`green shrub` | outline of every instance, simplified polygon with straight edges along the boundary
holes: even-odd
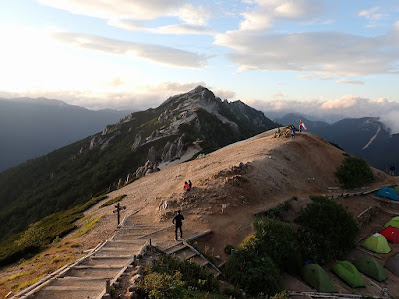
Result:
[[[145,275],[144,279],[138,282],[138,286],[141,292],[145,294],[150,298],[156,299],[173,298],[183,298],[183,293],[184,291],[183,286],[184,284],[181,279],[182,277],[181,273],[177,272],[171,275],[164,273],[160,273],[155,272]]]
[[[175,257],[167,255],[164,255],[154,262],[149,271],[150,272],[157,272],[162,274],[166,274],[173,275],[177,271],[182,274],[182,279],[187,285],[198,289],[204,291],[218,291],[218,282],[214,275],[209,272],[203,267],[200,266],[192,261],[183,261]]]
[[[279,204],[273,208],[266,211],[264,215],[267,217],[277,219],[282,220],[282,214],[292,208],[292,204],[288,201]]]
[[[223,292],[224,295],[229,296],[229,298],[242,299],[246,298],[244,296],[239,289],[231,288],[226,288],[228,289],[224,289]]]
[[[224,267],[224,273],[232,284],[242,289],[249,294],[256,296],[260,293],[272,295],[282,290],[282,285],[280,280],[279,271],[277,267],[269,256],[263,252],[258,252],[252,247],[239,247],[226,263]]]
[[[311,197],[312,202],[305,207],[295,221],[301,224],[301,227],[298,231],[298,239],[301,245],[302,251],[305,257],[313,260],[318,263],[323,264],[334,259],[343,259],[347,253],[354,245],[354,239],[358,229],[357,224],[352,215],[345,208],[331,200],[324,197]]]
[[[291,226],[278,220],[264,217],[256,219],[254,226],[256,232],[255,236],[257,240],[255,246],[259,252],[264,252],[268,254],[280,269],[282,271],[286,271],[292,273],[296,273],[300,268],[302,259],[299,250],[298,252],[299,244],[296,232],[291,227]]]
[[[374,176],[368,164],[362,158],[350,156],[346,156],[346,157],[335,173],[339,181],[343,186],[344,188],[351,189],[363,186],[363,185],[371,183],[374,181]]]

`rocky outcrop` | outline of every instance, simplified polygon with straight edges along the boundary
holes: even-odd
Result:
[[[142,136],[139,134],[138,133],[135,137],[135,140],[132,146],[132,150],[134,150],[143,144]]]
[[[151,173],[156,172],[160,170],[157,166],[157,165],[152,162],[153,161],[148,160],[147,161],[144,166],[139,167],[136,171],[135,176],[136,174],[136,178],[139,178],[147,175]]]

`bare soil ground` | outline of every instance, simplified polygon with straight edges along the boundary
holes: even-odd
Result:
[[[211,229],[212,233],[198,243],[215,255],[221,255],[220,263],[228,258],[224,253],[224,247],[228,244],[236,246],[249,234],[253,232],[254,214],[272,207],[296,195],[305,204],[309,194],[332,195],[327,187],[339,187],[334,173],[344,158],[341,151],[318,136],[308,133],[299,133],[295,139],[287,138],[273,138],[273,131],[268,131],[252,138],[228,146],[199,159],[166,168],[158,172],[148,175],[109,194],[109,200],[123,194],[127,195],[120,204],[127,207],[122,216],[129,215],[137,210],[141,223],[170,225],[177,209],[181,209],[185,219],[182,230],[204,230]],[[80,237],[75,237],[75,231],[33,259],[2,269],[0,275],[0,297],[11,291],[15,292],[23,286],[53,270],[55,258],[60,262],[55,265],[60,266],[82,255],[83,251],[94,247],[99,243],[111,237],[116,227],[117,221],[113,206],[99,208],[103,201],[86,211],[86,216],[98,217],[104,215],[92,230]],[[367,208],[371,204],[376,204],[371,197],[366,201],[359,198],[344,199],[343,205],[348,207],[356,216],[363,207]],[[376,182],[363,190],[368,190],[381,186],[399,183],[398,178],[390,177],[377,170],[373,170],[377,178]],[[375,227],[372,221],[359,232],[359,237],[372,231],[386,220],[381,219]],[[189,192],[183,192],[183,182],[189,179],[193,182],[193,189]],[[389,211],[397,213],[399,209],[389,207]],[[164,238],[174,238],[173,234],[167,234]],[[339,194],[345,190],[332,190]],[[381,213],[376,216],[377,219],[385,214]],[[222,204],[226,207],[222,214]]]

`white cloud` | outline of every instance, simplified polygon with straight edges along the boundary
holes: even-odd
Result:
[[[398,107],[396,111],[390,111],[385,114],[380,116],[381,121],[389,128],[391,129],[391,133],[394,134],[398,134],[399,132],[399,109]]]
[[[346,118],[375,117],[380,117],[381,121],[395,133],[399,133],[399,102],[389,100],[385,98],[381,98],[374,100],[354,95],[347,95],[342,97],[328,100],[312,99],[301,101],[275,98],[275,100],[263,101],[250,100],[246,102],[257,109],[264,111],[266,116],[270,113],[278,112],[281,116],[293,112],[314,117],[329,122],[334,122],[341,119]]]
[[[109,54],[139,57],[154,62],[176,67],[197,68],[197,69],[205,67],[207,64],[207,56],[202,55],[187,51],[160,45],[139,43],[130,42],[106,38],[94,35],[65,32],[52,33],[53,38],[71,45],[90,50],[98,51]]]
[[[211,15],[211,10],[208,8],[201,6],[195,7],[191,4],[185,4],[185,5],[179,8],[174,14],[185,23],[190,25],[203,26],[207,25],[209,19]]]
[[[332,80],[336,78],[332,76],[318,75],[301,75],[297,77],[301,80],[304,80],[319,81],[324,80]]]
[[[399,26],[395,25],[394,29],[385,35],[374,37],[368,37],[336,32],[306,32],[286,34],[274,34],[265,32],[242,30],[228,31],[224,34],[216,34],[214,44],[227,47],[235,51],[227,57],[239,66],[238,71],[255,70],[262,70],[269,71],[276,70],[304,72],[322,74],[333,76],[352,76],[398,72],[399,52]]]
[[[380,9],[379,5],[368,10],[361,10],[358,14],[358,16],[364,17],[368,19],[374,20],[378,20],[382,18],[383,17],[388,16],[385,14],[380,12],[381,8]]]
[[[364,85],[364,82],[359,80],[350,80],[346,78],[341,79],[337,80],[334,82],[340,84],[357,85]]]
[[[318,17],[321,13],[324,6],[323,1],[307,0],[258,0],[251,2],[257,4],[253,10],[241,14],[244,19],[240,25],[240,30],[260,30],[270,28],[273,26],[273,22],[278,21],[297,20],[308,21],[312,18]]]
[[[193,34],[210,35],[216,33],[212,29],[206,26],[199,25],[183,24],[179,24],[169,25],[157,27],[145,27],[143,24],[136,21],[115,19],[108,21],[108,24],[112,26],[128,30],[137,31],[141,31],[159,34]]]
[[[45,5],[68,11],[72,13],[106,19],[112,19],[117,18],[128,19],[147,20],[154,19],[161,16],[171,14],[187,1],[181,0],[144,0],[146,1],[138,0],[112,0],[114,1],[98,0],[39,0],[39,2]]]

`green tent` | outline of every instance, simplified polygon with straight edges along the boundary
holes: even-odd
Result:
[[[397,217],[393,217],[390,221],[386,223],[384,227],[386,228],[387,227],[391,225],[391,226],[399,228],[399,216],[395,216]]]
[[[393,188],[398,195],[399,193],[399,185]]]
[[[363,242],[362,246],[372,251],[379,253],[389,253],[391,250],[385,237],[379,233],[375,233]]]
[[[378,281],[383,281],[387,279],[388,278],[382,265],[372,258],[367,256],[365,256],[359,258],[353,262],[353,263],[357,269],[361,272]]]
[[[358,287],[364,287],[365,283],[361,275],[354,265],[351,263],[347,261],[341,261],[336,264],[332,267],[332,271],[336,274],[342,279],[350,286],[353,288]]]
[[[317,264],[308,264],[303,267],[301,271],[301,276],[303,280],[318,291],[321,292],[326,292],[330,293],[332,292],[336,292],[335,288],[330,279],[326,271],[321,267]]]

